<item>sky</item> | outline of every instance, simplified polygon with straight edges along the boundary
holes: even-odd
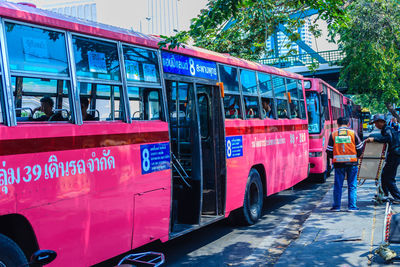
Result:
[[[168,34],[170,31],[165,31],[164,27],[159,27],[153,26],[153,32],[151,32],[151,25],[146,18],[150,16],[149,11],[151,4],[149,7],[149,1],[153,1],[153,11],[156,17],[157,14],[169,18],[162,24],[171,24],[171,34],[173,28],[180,30],[187,30],[190,25],[190,20],[198,15],[201,9],[205,8],[208,0],[178,0],[177,2],[178,12],[173,13],[172,9],[175,8],[175,0],[8,0],[11,2],[30,2],[35,4],[40,8],[59,3],[86,3],[95,2],[97,6],[97,16],[98,22],[135,30],[146,33],[161,34]],[[168,5],[164,8],[162,3],[169,3],[170,9],[170,16],[168,16]],[[161,6],[162,6],[161,11],[155,7],[157,6]],[[172,25],[172,20],[176,23]],[[157,25],[161,25],[160,20]],[[178,25],[176,22],[176,18],[178,21]]]

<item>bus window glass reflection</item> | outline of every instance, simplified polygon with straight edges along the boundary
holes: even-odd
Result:
[[[219,70],[220,78],[221,82],[223,82],[225,90],[226,91],[235,92],[239,92],[239,83],[237,71],[237,68],[225,66],[226,65],[219,65]]]
[[[238,95],[225,95],[224,100],[225,118],[232,119],[242,118],[241,117],[240,96]]]
[[[118,53],[116,44],[97,40],[74,36],[73,37],[73,45],[76,68],[76,73],[78,77],[83,77],[101,79],[119,81],[120,79],[120,71]]]
[[[156,83],[160,83],[160,76],[158,67],[158,63],[157,52],[149,50],[136,47],[132,47],[123,45],[124,59],[126,74],[128,82],[141,82]]]
[[[255,119],[259,118],[259,108],[258,97],[248,96],[244,96],[244,102],[245,106],[246,118],[251,119]]]
[[[65,37],[63,33],[38,28],[29,26],[21,25],[9,22],[5,22],[7,46],[9,57],[9,65],[11,70],[20,71],[24,71],[55,74],[67,76],[68,74],[68,65],[65,41]]]
[[[318,93],[314,92],[310,92],[308,91],[306,92],[307,100],[308,120],[308,129],[310,134],[314,134],[319,133],[321,129],[320,118],[320,103]]]
[[[257,94],[257,84],[256,79],[255,72],[242,69],[241,71],[240,69],[240,79],[243,93],[250,94]]]
[[[272,83],[271,79],[271,75],[262,73],[258,73],[258,79],[259,83],[260,91],[261,96],[264,97],[273,98]]]

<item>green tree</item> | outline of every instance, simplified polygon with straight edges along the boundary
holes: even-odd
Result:
[[[263,56],[271,55],[272,51],[266,51],[266,44],[268,37],[272,35],[278,25],[282,24],[286,26],[289,32],[293,34],[290,40],[293,41],[300,39],[297,29],[304,24],[304,20],[297,17],[290,17],[291,14],[295,14],[310,9],[315,9],[319,10],[319,18],[327,20],[334,28],[346,23],[345,9],[351,1],[337,0],[222,0],[209,0],[207,8],[202,10],[197,18],[193,19],[189,30],[180,32],[171,37],[162,36],[166,39],[159,43],[161,47],[167,46],[171,49],[185,45],[185,43],[192,42],[197,46],[223,53],[228,53],[234,56],[252,60],[256,60]],[[311,29],[316,36],[320,36],[320,32],[317,26],[313,26]],[[289,51],[289,55],[295,51]]]
[[[345,57],[342,63],[343,67],[341,74],[340,82],[342,85],[346,84],[351,92],[357,94],[366,95],[365,100],[368,105],[372,103],[384,103],[387,109],[400,121],[400,118],[393,108],[393,104],[399,102],[400,78],[400,4],[395,0],[357,0],[350,5],[348,9],[350,19],[347,24],[340,28],[337,32],[340,36],[339,44],[341,45],[345,53]]]

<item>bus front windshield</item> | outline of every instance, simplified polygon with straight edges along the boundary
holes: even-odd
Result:
[[[309,124],[308,129],[310,134],[315,134],[320,133],[321,129],[321,117],[320,102],[319,98],[318,93],[314,92],[306,92],[307,103],[308,115],[308,122]]]

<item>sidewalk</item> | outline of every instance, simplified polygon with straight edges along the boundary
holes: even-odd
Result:
[[[342,212],[333,212],[329,211],[332,204],[333,186],[328,192],[304,224],[300,237],[291,243],[274,266],[348,266],[380,266],[385,263],[379,256],[375,256],[373,252],[379,245],[382,240],[382,231],[384,219],[385,205],[379,205],[375,206],[371,199],[375,196],[376,189],[374,181],[366,181],[363,186],[358,187],[358,206],[361,210],[353,213],[347,211],[347,187],[344,185],[342,200]],[[393,244],[392,248],[400,255],[400,247]],[[393,208],[400,210],[400,204]],[[399,260],[393,264],[400,265]],[[334,179],[332,175],[330,179]]]

